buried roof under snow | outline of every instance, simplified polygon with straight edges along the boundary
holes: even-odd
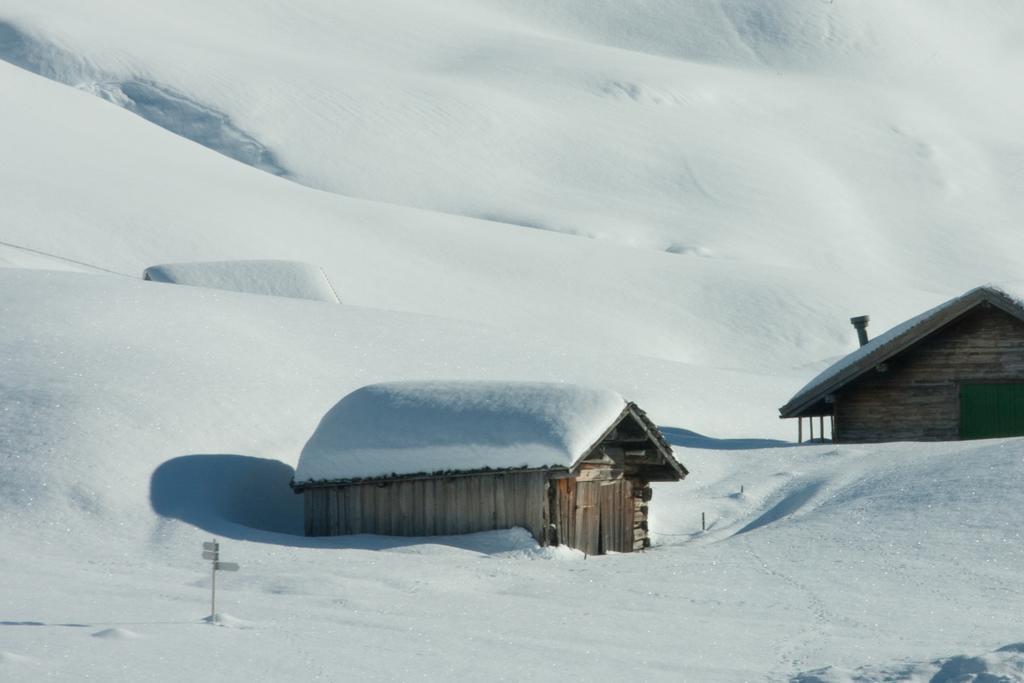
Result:
[[[142,277],[146,280],[255,294],[340,303],[338,296],[323,270],[318,266],[301,262],[277,260],[240,260],[236,261],[201,262],[166,264],[153,266],[146,269]]]
[[[524,468],[572,468],[629,411],[645,423],[676,468],[686,471],[672,459],[670,447],[638,408],[613,391],[556,383],[460,381],[456,382],[401,382],[366,386],[346,396],[327,413],[304,448],[294,478],[294,485],[426,474]]]

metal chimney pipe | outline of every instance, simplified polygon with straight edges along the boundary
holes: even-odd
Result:
[[[865,315],[851,318],[850,321],[855,328],[857,332],[859,343],[862,347],[868,343],[867,325],[869,321],[869,316]]]

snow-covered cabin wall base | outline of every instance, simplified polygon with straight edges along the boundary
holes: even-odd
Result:
[[[647,517],[652,481],[678,481],[688,474],[656,427],[641,409],[612,392],[559,384],[476,382],[408,382],[365,387],[344,398],[327,414],[304,449],[292,485],[304,498],[306,535],[319,536],[365,533],[410,536],[451,535],[515,527],[525,527],[541,545],[566,545],[591,554],[634,551],[648,546]]]
[[[1024,307],[1019,296],[999,288],[988,286],[974,289],[889,330],[824,371],[780,409],[780,417],[828,418],[833,423],[832,438],[837,442],[929,441],[1003,437],[1024,435]]]

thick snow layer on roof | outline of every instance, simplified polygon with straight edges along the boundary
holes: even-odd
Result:
[[[565,384],[466,381],[462,382],[402,382],[366,386],[345,397],[327,413],[302,452],[295,476],[295,483],[481,469],[560,466],[569,467],[593,445],[626,407],[624,399],[615,392]]]
[[[274,260],[241,260],[229,261],[164,264],[145,269],[144,277],[154,281],[227,290],[248,293],[339,303],[339,299],[321,267],[301,262]]]
[[[1024,281],[1012,281],[998,284],[990,284],[971,289],[963,294],[946,301],[893,327],[834,363],[816,376],[794,395],[794,399],[810,393],[838,376],[844,371],[878,350],[894,341],[913,329],[942,313],[958,303],[984,289],[992,290],[1002,294],[1024,307]]]

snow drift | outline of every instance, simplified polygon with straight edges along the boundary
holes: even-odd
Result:
[[[166,264],[148,267],[144,272],[143,279],[158,282],[213,288],[248,293],[340,303],[334,288],[321,268],[310,264],[284,261],[225,261],[218,262]]]

